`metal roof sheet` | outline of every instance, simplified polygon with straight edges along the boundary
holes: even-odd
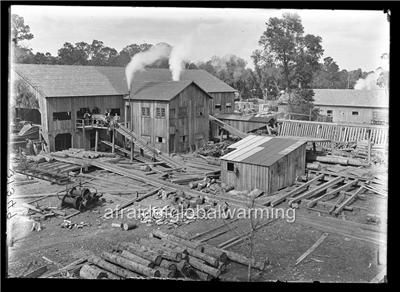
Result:
[[[257,165],[270,166],[280,159],[284,157],[301,146],[306,143],[306,141],[297,139],[278,137],[271,137],[251,135],[232,145],[229,148],[237,149],[220,158],[223,160],[252,164]]]

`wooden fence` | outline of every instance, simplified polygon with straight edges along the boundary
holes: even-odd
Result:
[[[333,142],[353,142],[368,139],[368,130],[370,130],[370,135],[372,143],[376,145],[388,145],[388,126],[365,125],[343,124],[333,123],[287,120],[280,120],[282,123],[279,130],[279,136],[296,136],[320,138],[329,139]]]

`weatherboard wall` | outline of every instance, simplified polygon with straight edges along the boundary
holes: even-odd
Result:
[[[131,118],[132,130],[149,141],[153,145],[162,152],[171,153],[181,153],[189,151],[204,144],[208,139],[209,130],[208,123],[208,118],[209,96],[195,85],[191,84],[169,101],[159,101],[156,96],[151,100],[139,100],[131,99],[131,110],[130,108]],[[156,110],[159,107],[165,108],[165,118],[156,118]],[[150,117],[146,117],[142,116],[142,107],[150,107]],[[179,113],[179,108],[186,108],[186,115],[180,115]],[[163,142],[159,144],[157,137],[163,138]],[[202,113],[200,116],[198,112]],[[183,136],[185,140],[183,143]]]
[[[270,166],[268,166],[225,160],[221,160],[221,180],[228,185],[233,187],[238,190],[245,190],[250,191],[256,188],[262,190],[268,194],[271,194],[276,191],[294,184],[298,176],[304,175],[305,171],[306,157],[306,144],[303,144],[281,158]],[[228,163],[233,163],[237,171],[228,171]]]

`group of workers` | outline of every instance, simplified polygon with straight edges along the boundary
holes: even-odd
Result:
[[[104,126],[108,126],[113,122],[118,122],[120,118],[120,117],[116,112],[114,116],[111,115],[111,111],[107,110],[106,110],[103,117],[101,117],[105,119],[100,119],[104,121]],[[92,123],[94,118],[95,118],[97,122],[97,118],[88,111],[87,110],[83,116],[83,117],[85,125],[88,125]]]

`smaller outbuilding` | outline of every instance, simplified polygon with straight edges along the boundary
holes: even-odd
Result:
[[[272,193],[295,183],[296,177],[304,175],[306,162],[306,145],[307,141],[303,139],[272,137],[251,135],[229,146],[233,151],[221,157],[221,178],[224,183],[238,190],[251,190],[256,188],[262,190],[268,194]]]

